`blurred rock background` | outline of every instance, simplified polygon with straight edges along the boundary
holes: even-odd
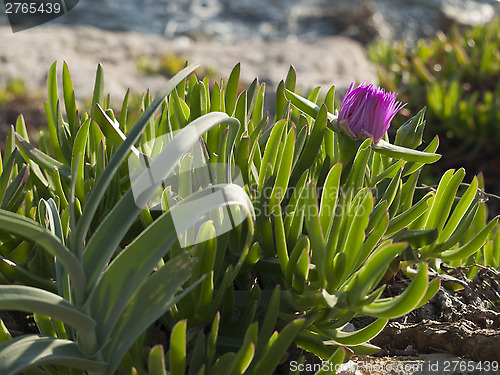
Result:
[[[37,116],[39,108],[23,99],[2,100],[2,90],[16,79],[23,82],[24,91],[44,99],[47,71],[53,61],[68,61],[78,99],[90,97],[93,87],[94,72],[98,63],[102,63],[105,74],[105,89],[118,102],[129,88],[138,93],[142,93],[149,88],[154,93],[168,81],[168,72],[153,68],[166,56],[180,56],[180,61],[200,62],[206,70],[213,72],[213,78],[225,78],[236,63],[241,62],[243,80],[249,82],[257,77],[268,85],[268,92],[273,91],[292,63],[298,72],[298,86],[304,91],[318,85],[326,88],[333,84],[342,92],[352,81],[377,82],[377,69],[366,57],[365,46],[378,39],[401,39],[411,46],[417,39],[434,36],[437,30],[446,29],[453,23],[471,25],[488,22],[498,13],[498,0],[410,0],[406,1],[392,0],[368,1],[351,0],[81,0],[71,12],[43,26],[13,34],[9,26],[2,1],[0,4],[0,129],[6,129],[20,112],[29,115],[33,109],[33,121],[43,121],[43,116]]]
[[[289,64],[294,64],[299,74],[299,85],[305,88],[334,83],[339,87],[345,87],[352,80],[376,81],[375,70],[365,57],[362,46],[376,39],[403,39],[410,44],[420,38],[431,37],[440,29],[445,29],[455,22],[465,25],[489,22],[498,11],[497,0],[430,0],[416,1],[383,0],[377,1],[345,0],[82,0],[72,11],[45,26],[14,34],[10,31],[2,2],[0,9],[0,60],[0,87],[13,77],[25,78],[29,90],[44,87],[44,75],[53,60],[67,60],[77,85],[85,94],[89,92],[88,82],[98,62],[102,63],[106,72],[107,88],[112,94],[123,95],[125,88],[143,91],[148,87],[155,91],[163,84],[163,80],[138,74],[135,62],[139,56],[157,56],[169,53],[181,54],[189,59],[217,69],[221,75],[227,75],[236,62],[242,61],[242,74],[250,80],[257,76],[274,87],[286,73]]]

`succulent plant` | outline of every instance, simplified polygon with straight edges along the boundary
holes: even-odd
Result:
[[[344,133],[334,107],[334,86],[319,101],[317,89],[306,99],[295,93],[296,75],[292,67],[277,89],[275,117],[271,122],[264,110],[265,85],[256,80],[245,90],[239,91],[239,64],[226,80],[210,86],[208,78],[198,79],[191,65],[175,75],[154,101],[147,92],[139,118],[130,129],[127,125],[128,92],[118,115],[111,107],[111,99],[103,95],[103,72],[99,65],[90,113],[79,113],[67,65],[63,66],[63,96],[58,98],[55,63],[48,73],[47,131],[42,131],[37,148],[31,144],[21,116],[7,138],[0,179],[0,307],[33,313],[38,333],[11,338],[10,331],[0,324],[0,373],[5,374],[78,374],[82,370],[90,374],[272,374],[293,344],[329,362],[334,369],[354,353],[365,354],[378,350],[368,342],[383,329],[389,318],[401,316],[424,304],[439,289],[439,277],[429,281],[429,267],[437,268],[440,261],[462,261],[481,250],[497,219],[486,224],[477,177],[464,193],[457,193],[466,173],[462,170],[445,172],[436,191],[422,196],[416,189],[421,167],[438,159],[436,138],[422,150],[416,150],[423,130],[423,111],[400,129],[394,145],[384,133],[357,135],[356,140]],[[386,272],[395,267],[413,279],[401,296],[383,296]],[[372,316],[372,324],[345,333],[343,326],[358,316]],[[195,161],[202,160],[213,182],[203,186],[203,171]],[[220,229],[229,219],[230,230]],[[483,250],[493,258],[497,251]]]

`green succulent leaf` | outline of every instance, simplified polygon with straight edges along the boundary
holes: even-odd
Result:
[[[35,274],[23,268],[22,264],[17,264],[11,260],[0,256],[0,275],[5,278],[10,279],[3,282],[6,284],[11,283],[11,281],[17,282],[25,285],[43,289],[55,293],[57,293],[58,290],[54,282],[45,278]]]
[[[252,339],[250,334],[247,333],[244,339],[240,349],[236,354],[230,366],[226,371],[226,374],[233,375],[239,375],[243,374],[247,370],[251,363],[254,357],[255,351],[255,343]],[[248,332],[250,332],[253,328],[257,329],[257,322],[255,322],[249,327]]]
[[[329,238],[331,229],[335,218],[337,206],[337,202],[340,189],[340,180],[342,165],[340,164],[335,164],[330,170],[326,178],[321,196],[320,211],[320,221],[321,227],[325,234],[325,238]]]
[[[428,287],[427,277],[428,269],[427,265],[423,264],[418,272],[415,276],[410,284],[401,295],[383,300],[378,300],[369,305],[363,307],[361,311],[365,314],[383,318],[395,318],[406,314],[417,306],[425,295]]]
[[[353,345],[358,345],[366,342],[370,340],[380,333],[387,323],[389,319],[378,319],[374,321],[374,322],[363,328],[353,332],[345,332],[338,330],[330,330],[326,332],[334,340],[330,342],[328,340],[324,343],[325,345],[332,344],[338,344],[350,346]]]
[[[4,203],[3,202],[8,187],[10,182],[13,175],[15,162],[16,160],[16,156],[20,153],[16,147],[10,155],[9,155],[8,159],[4,159],[3,169],[0,178],[0,202]]]
[[[429,153],[411,149],[391,144],[383,140],[381,140],[372,146],[373,150],[381,154],[397,159],[403,159],[408,162],[433,163],[440,159],[441,155],[433,153]]]
[[[56,72],[57,66],[57,62],[54,62],[51,66],[47,78],[47,85],[48,103],[45,103],[45,109],[47,113],[47,119],[51,144],[53,148],[55,153],[56,159],[61,160],[63,157],[61,149],[59,143],[58,139],[57,118],[57,109],[59,100],[57,88],[57,77]]]
[[[450,261],[462,259],[465,259],[477,252],[484,244],[487,238],[490,231],[497,225],[498,221],[498,217],[496,217],[492,220],[470,240],[470,241],[456,249],[453,249],[442,252],[439,256],[442,259],[446,261]]]
[[[19,172],[16,177],[12,180],[6,190],[2,201],[0,205],[0,208],[12,212],[16,212],[21,204],[25,195],[25,189],[28,179],[30,172],[29,165],[25,165]]]
[[[148,360],[148,370],[151,375],[167,375],[165,364],[165,358],[162,345],[157,345],[150,349]]]
[[[129,153],[131,148],[137,141],[156,110],[160,107],[167,96],[180,82],[197,68],[199,64],[195,64],[187,67],[175,75],[168,83],[153,102],[146,110],[137,121],[133,128],[128,132],[126,140],[121,143],[109,161],[104,172],[101,175],[88,195],[83,208],[83,214],[76,229],[76,244],[83,244],[89,228],[101,200],[106,193],[109,186],[115,174]],[[78,253],[83,253],[83,249],[80,248]],[[96,271],[100,272],[103,268],[100,268]]]
[[[116,248],[130,227],[136,219],[142,209],[160,187],[163,180],[167,178],[177,165],[178,161],[188,152],[195,143],[199,141],[199,136],[219,124],[227,124],[233,127],[233,134],[236,134],[239,124],[237,120],[222,113],[211,113],[195,120],[179,132],[176,137],[154,160],[142,173],[137,180],[137,188],[141,193],[135,197],[132,187],[125,193],[109,214],[105,218],[88,242],[85,251],[83,260],[84,268],[88,277],[88,290],[97,281]],[[86,214],[84,206],[83,217],[79,220],[78,227]],[[90,194],[87,199],[91,199]],[[125,140],[122,145],[126,144]],[[93,190],[97,188],[97,184]]]
[[[313,118],[315,118],[320,111],[321,107],[320,107],[310,100],[304,98],[298,95],[288,89],[285,89],[285,94],[288,100],[290,100],[292,104],[296,107],[301,111]],[[337,116],[327,112],[328,121],[331,129],[338,132],[337,123]]]
[[[187,324],[186,320],[181,320],[173,327],[170,338],[170,373],[173,375],[184,375],[185,371],[186,355],[186,330]]]
[[[264,375],[268,374],[271,375],[280,361],[286,350],[298,334],[303,328],[306,319],[296,319],[288,324],[277,336],[276,339],[271,342],[266,352],[255,367],[253,373],[254,374]]]
[[[240,72],[240,63],[237,63],[233,69],[228,80],[227,86],[225,92],[225,105],[226,113],[231,116],[233,115],[235,109],[237,94]]]
[[[14,285],[0,285],[0,302],[2,309],[9,310],[15,310],[27,312],[34,312],[40,314],[47,315],[71,325],[78,330],[83,332],[94,329],[95,321],[88,316],[78,311],[70,302],[55,294],[36,288],[26,286]]]
[[[427,201],[435,195],[432,193],[428,193],[417,203],[407,210],[406,210],[399,215],[391,219],[387,231],[387,235],[391,235],[397,232],[410,224],[424,214],[428,209],[429,205]]]
[[[403,175],[404,176],[412,175],[414,173],[422,168],[426,163],[420,162],[417,162],[413,163],[407,163],[404,170]],[[435,136],[433,139],[423,151],[423,152],[430,153],[435,153],[439,145],[439,137]]]
[[[72,341],[34,334],[30,335],[20,336],[6,342],[0,346],[0,372],[5,375],[15,375],[29,368],[46,364],[67,366],[84,370],[91,372],[104,372],[106,368],[106,363],[92,360],[82,355],[77,344]]]
[[[84,295],[85,276],[80,263],[77,259],[51,232],[34,221],[30,219],[4,210],[0,210],[0,229],[19,236],[27,238],[43,247],[49,253],[57,258],[66,269],[72,281],[73,286],[77,299],[80,303]]]
[[[427,289],[424,295],[421,300],[417,305],[415,308],[416,309],[420,308],[422,306],[430,300],[438,291],[441,285],[441,280],[437,277],[428,283]]]
[[[436,194],[429,212],[425,226],[426,229],[437,228],[440,233],[442,230],[448,217],[451,208],[458,189],[465,175],[465,170],[462,168],[455,173],[451,170],[447,171],[440,181]]]
[[[99,104],[96,104],[93,111],[94,115],[94,120],[99,126],[106,138],[106,141],[110,148],[114,143],[118,147],[126,138],[125,134],[121,130],[118,123],[111,119],[108,115]],[[137,149],[133,146],[131,146],[132,149],[137,155],[138,153]]]
[[[286,120],[279,120],[273,127],[266,145],[260,169],[259,174],[258,190],[261,191],[264,184],[265,179],[266,175],[265,170],[269,164],[271,166],[271,173],[273,169],[276,162],[277,155],[280,148],[282,134],[286,124]]]
[[[33,160],[37,164],[46,170],[50,173],[52,172],[53,168],[57,168],[60,174],[65,177],[71,177],[71,170],[68,166],[49,156],[30,144],[22,137],[19,134],[15,133],[15,140],[20,152],[27,161]]]
[[[110,333],[110,342],[103,350],[105,358],[109,364],[109,373],[113,373],[127,351],[134,342],[144,331],[151,324],[196,287],[197,283],[194,283],[183,291],[181,286],[190,279],[193,263],[185,253],[179,255],[168,262],[144,282],[132,299],[127,305]]]
[[[328,370],[324,367],[315,373],[315,375],[321,375],[326,374],[335,373],[337,368],[342,364],[347,355],[347,350],[343,347],[338,347],[337,349],[328,360],[327,362],[328,366],[327,365]]]
[[[328,113],[325,105],[323,106],[315,117],[315,120],[301,155],[298,159],[296,164],[293,169],[290,180],[294,182],[298,180],[306,169],[310,168],[319,152],[324,135],[327,123],[327,117]]]

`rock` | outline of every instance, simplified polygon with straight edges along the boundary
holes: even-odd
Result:
[[[390,26],[386,23],[381,13],[377,11],[377,5],[371,1],[358,3],[354,3],[351,1],[336,2],[331,12],[332,22],[341,30],[341,34],[359,41],[365,45],[377,39],[388,39],[392,38],[393,31]]]
[[[168,54],[175,54],[185,57],[191,62],[199,62],[208,68],[212,68],[222,77],[226,78],[236,63],[241,62],[241,79],[249,84],[256,76],[268,85],[268,92],[273,92],[280,80],[284,79],[291,64],[295,67],[298,77],[298,86],[304,90],[320,85],[327,89],[334,84],[339,88],[346,88],[352,80],[377,82],[377,74],[374,65],[367,60],[363,47],[358,43],[344,37],[325,37],[310,43],[292,39],[267,43],[261,40],[243,41],[231,45],[217,40],[196,42],[185,37],[170,41],[157,35],[106,31],[90,27],[70,27],[61,25],[34,28],[14,35],[8,27],[0,27],[0,87],[4,86],[9,78],[22,77],[26,82],[30,91],[45,91],[47,72],[54,60],[67,61],[74,84],[77,98],[86,98],[91,96],[97,64],[101,63],[104,69],[105,89],[117,101],[121,101],[127,89],[140,93],[150,88],[154,94],[167,82],[167,78],[160,75],[144,75],[137,70],[136,63],[140,55],[153,58]],[[63,71],[59,65],[58,72]]]
[[[467,1],[459,6],[451,4],[443,4],[439,10],[439,27],[446,32],[452,25],[456,24],[459,26],[469,27],[487,23],[493,20],[496,14],[495,7],[490,4]]]
[[[53,23],[92,26],[115,31],[131,31],[158,34],[174,39],[183,36],[203,40],[210,40],[214,39],[228,43],[238,43],[242,40],[282,40],[291,35],[305,41],[315,40],[322,37],[341,34],[367,44],[377,38],[387,39],[394,37],[405,40],[411,45],[418,38],[429,38],[434,36],[437,30],[445,24],[454,21],[466,25],[484,22],[490,19],[491,12],[498,0],[333,0],[151,0],[144,1],[127,0],[90,0],[79,2],[75,8],[62,17],[57,18]],[[3,11],[3,2],[0,1],[0,25],[8,25],[7,17]]]

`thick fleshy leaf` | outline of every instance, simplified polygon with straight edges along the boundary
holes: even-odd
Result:
[[[47,113],[47,121],[48,125],[51,144],[54,150],[56,158],[59,160],[63,158],[61,150],[58,140],[57,117],[57,108],[59,100],[58,96],[57,85],[57,75],[56,77],[57,62],[54,62],[51,66],[47,78],[47,87],[48,103],[45,103],[45,109]]]
[[[319,112],[321,108],[313,102],[298,95],[293,92],[286,89],[285,92],[286,97],[290,100],[293,105],[306,114],[314,118],[316,117]],[[327,113],[329,124],[331,129],[338,132],[337,123],[337,116],[330,113]]]
[[[283,273],[285,273],[287,268],[288,260],[288,253],[286,241],[285,236],[285,232],[281,210],[280,206],[277,206],[276,210],[278,211],[273,214],[272,220],[273,218],[274,226],[275,244],[277,256]]]
[[[478,188],[478,180],[475,176],[472,182],[466,191],[462,196],[459,201],[449,218],[439,236],[439,242],[449,237],[457,228],[462,219],[475,200],[477,194]]]
[[[370,233],[365,240],[359,253],[358,259],[355,266],[356,270],[372,252],[380,241],[388,229],[389,217],[388,213],[385,209],[380,219],[377,223],[375,227]]]
[[[96,72],[92,102],[92,109],[94,108],[96,104],[101,104],[99,105],[104,106],[104,78],[103,69],[101,64],[98,64],[98,66]]]
[[[331,330],[327,331],[327,332],[334,342],[343,345],[358,345],[366,342],[370,340],[380,333],[387,323],[389,319],[378,319],[364,328],[351,332],[345,332],[338,330]],[[328,346],[328,341],[324,343]]]
[[[54,282],[46,279],[31,272],[22,267],[22,265],[17,264],[9,259],[7,259],[0,255],[0,274],[3,278],[7,278],[10,280],[5,280],[4,284],[11,284],[13,281],[21,284],[38,288],[52,292],[56,293],[58,290]]]
[[[340,164],[335,164],[330,170],[326,178],[321,196],[320,211],[320,221],[322,230],[326,238],[329,238],[332,225],[336,215],[337,203],[340,190],[340,180],[342,165]]]
[[[77,344],[72,341],[33,334],[35,335],[30,335],[20,336],[12,340],[6,342],[0,346],[0,372],[4,375],[15,375],[28,368],[47,364],[67,366],[84,370],[91,372],[104,372],[106,368],[105,363],[89,359],[82,355]]]
[[[268,141],[267,141],[259,173],[259,180],[257,189],[261,192],[266,176],[265,170],[269,163],[271,166],[271,174],[273,170],[276,163],[276,161],[278,150],[282,147],[281,142],[281,138],[286,124],[286,120],[279,120],[272,128]]]
[[[428,283],[427,289],[424,295],[421,300],[417,305],[415,308],[416,309],[420,308],[422,306],[430,300],[438,291],[441,285],[441,281],[439,277],[437,277]]]
[[[345,142],[340,142],[340,145],[352,144],[354,148],[352,150],[355,154],[351,169],[345,169],[349,174],[345,187],[349,188],[348,194],[351,199],[355,195],[365,186],[366,172],[371,151],[369,147],[372,142],[371,138],[368,138],[360,144],[357,150],[355,144],[349,140]],[[347,151],[341,147],[341,154],[340,158],[345,160],[346,156],[342,154],[342,151]]]
[[[350,207],[344,232],[342,235],[339,248],[346,254],[346,261],[345,265],[346,275],[349,275],[357,262],[365,237],[365,230],[369,221],[369,215],[373,207],[373,197],[370,190],[366,189],[362,189],[357,195],[352,202]]]
[[[76,135],[75,140],[73,147],[73,154],[71,160],[71,170],[77,172],[71,177],[76,181],[72,182],[75,184],[75,191],[78,198],[81,202],[85,202],[84,179],[84,168],[85,160],[84,156],[91,122],[90,118],[81,125],[81,126]]]
[[[295,143],[295,128],[292,128],[289,132],[287,136],[283,151],[283,153],[276,164],[279,166],[274,170],[277,170],[275,183],[271,195],[270,203],[271,205],[271,212],[274,212],[276,207],[281,203],[288,193],[288,188],[292,165],[293,155]]]
[[[276,322],[278,317],[280,302],[281,289],[278,285],[274,290],[270,299],[270,301],[266,308],[266,313],[265,313],[261,328],[260,327],[257,343],[257,347],[255,353],[255,358],[258,359],[264,354],[269,340],[272,335],[275,328]]]
[[[181,320],[175,324],[172,330],[170,337],[170,373],[173,375],[184,375],[185,371],[186,355],[186,334],[187,320]]]
[[[154,375],[167,375],[165,364],[165,359],[164,350],[162,345],[156,345],[150,350],[148,358],[148,368],[149,374]]]
[[[219,186],[215,185],[213,189],[198,192],[187,198],[184,202],[165,213],[156,220],[116,257],[103,274],[99,275],[99,279],[90,297],[92,314],[98,325],[97,331],[100,338],[104,340],[125,306],[132,297],[156,264],[167,253],[174,242],[178,239],[179,233],[182,233],[192,225],[197,223],[197,217],[192,214],[195,209],[200,216],[221,206],[221,202],[211,199],[212,207],[208,203],[200,209],[199,198],[207,197],[210,193],[219,192],[226,198],[222,206],[240,206],[248,216],[253,217],[253,208],[248,197],[242,188],[233,184]],[[178,210],[182,213],[181,217],[175,215]],[[176,222],[173,221],[172,217],[176,217]]]
[[[322,106],[319,112],[315,118],[315,120],[301,155],[298,159],[296,165],[294,165],[290,180],[294,182],[298,180],[306,169],[310,168],[319,152],[324,135],[327,123],[327,111],[326,106]]]
[[[3,202],[5,195],[7,189],[11,180],[14,170],[15,161],[17,156],[19,152],[16,147],[10,155],[9,155],[8,159],[4,159],[3,169],[0,178],[0,202]]]
[[[437,228],[440,233],[442,230],[448,217],[458,189],[465,175],[465,170],[462,168],[453,174],[453,170],[447,171],[440,181],[437,191],[428,215],[425,227],[427,229]]]
[[[106,142],[110,147],[113,143],[118,147],[126,138],[126,137],[119,127],[119,124],[112,120],[106,113],[99,104],[96,104],[94,108],[94,119],[106,137]],[[133,145],[132,148],[136,153],[138,153],[137,149]]]
[[[242,375],[248,368],[254,357],[255,351],[255,341],[257,340],[252,339],[251,335],[247,333],[244,338],[243,343],[238,351],[235,356],[230,367],[226,370],[226,374],[231,375]],[[257,322],[255,322],[249,327],[248,331],[257,331]]]
[[[195,283],[190,287],[182,291],[182,285],[190,278],[193,263],[186,254],[181,254],[174,258],[168,262],[144,282],[133,298],[125,308],[119,319],[110,334],[110,342],[104,349],[104,355],[109,364],[109,373],[113,373],[119,364],[126,352],[139,336],[157,319],[168,311],[176,303],[193,289],[197,284]]]
[[[0,208],[7,210],[7,211],[16,212],[23,201],[25,194],[25,188],[30,174],[30,170],[29,165],[25,165],[19,172],[15,178],[10,182],[6,189],[5,194],[1,203]]]
[[[338,347],[337,349],[328,360],[327,362],[327,366],[323,366],[320,370],[315,373],[315,375],[321,375],[326,374],[335,373],[337,368],[342,364],[347,354],[346,348],[342,347]]]
[[[240,63],[237,63],[230,74],[225,92],[225,109],[227,114],[231,116],[233,115],[236,103],[238,85],[240,73]]]
[[[65,61],[63,64],[63,88],[64,100],[68,122],[71,127],[78,122],[77,113],[77,107],[73,85],[69,70]],[[71,133],[73,137],[76,132],[74,128],[71,128],[72,132]]]
[[[403,175],[403,176],[407,176],[412,174],[421,169],[426,163],[418,162],[414,162],[416,163],[407,163],[404,170]],[[423,151],[423,152],[430,153],[435,153],[439,145],[439,138],[440,137],[436,136],[434,138]]]
[[[197,119],[177,133],[174,139],[150,164],[149,168],[145,168],[137,179],[133,187],[126,192],[112,210],[105,218],[88,242],[85,251],[83,260],[84,268],[88,277],[88,290],[96,282],[118,245],[145,205],[154,195],[163,182],[171,173],[177,165],[178,161],[199,141],[199,137],[207,131],[220,124],[229,125],[232,129],[232,133],[236,135],[239,124],[235,118],[229,118],[226,114],[214,112]],[[120,147],[128,143],[126,139]],[[83,216],[77,226],[84,220]],[[87,200],[91,199],[92,191]],[[93,190],[97,188],[98,181]],[[106,170],[110,167],[110,161]],[[107,173],[104,172],[101,178]],[[84,216],[86,215],[84,207]]]
[[[14,310],[28,312],[33,312],[50,316],[55,319],[62,321],[73,326],[78,330],[83,332],[94,328],[95,324],[94,320],[77,310],[70,302],[55,294],[36,288],[26,286],[14,285],[0,285],[0,304],[4,310]]]
[[[77,301],[81,303],[84,295],[84,290],[85,278],[82,267],[77,259],[51,232],[34,221],[30,219],[4,210],[0,210],[0,229],[4,230],[10,233],[30,239],[44,248],[48,252],[59,260],[66,269],[72,281]]]
[[[407,210],[406,210],[399,215],[391,219],[387,230],[387,234],[390,235],[400,230],[409,225],[414,221],[420,217],[428,209],[429,205],[427,201],[434,196],[433,193],[428,193],[417,203]]]
[[[394,178],[394,177],[399,170],[405,165],[405,162],[402,158],[387,168],[383,170],[383,172],[372,178],[371,184],[372,186],[376,186],[379,182],[386,178]]]
[[[478,210],[479,206],[479,202],[476,202],[476,204],[468,209],[459,222],[456,228],[453,233],[442,242],[436,245],[436,247],[431,251],[434,253],[439,253],[450,249],[463,239],[470,227]]]
[[[394,259],[398,255],[408,246],[404,243],[396,243],[392,244],[387,241],[382,244],[369,256],[353,279],[349,281],[345,288],[348,303],[352,304],[356,304],[378,283],[385,273],[389,265]]]
[[[403,159],[408,162],[432,163],[440,159],[441,155],[433,153],[429,153],[411,149],[391,144],[383,140],[381,140],[372,146],[375,151],[381,154],[397,159]]]
[[[404,231],[400,237],[398,235],[398,241],[404,241],[408,242],[410,246],[414,249],[421,248],[435,242],[438,237],[438,233],[437,229],[433,228],[434,229],[416,230],[408,230]]]
[[[276,339],[269,345],[266,352],[254,369],[253,374],[266,375],[272,375],[282,356],[298,334],[303,328],[306,319],[296,319],[288,324],[278,335]]]
[[[290,256],[285,273],[285,278],[289,286],[291,286],[299,292],[302,292],[307,280],[309,271],[309,260],[310,244],[309,237],[303,236],[297,243],[290,255]]]
[[[362,308],[362,313],[373,316],[384,318],[395,318],[406,314],[417,306],[425,295],[427,290],[427,276],[428,266],[424,263],[410,284],[400,296],[383,300],[378,300],[373,303]]]
[[[480,231],[468,242],[464,245],[456,249],[448,250],[443,252],[438,256],[442,259],[446,261],[450,261],[462,259],[465,259],[472,255],[480,249],[484,244],[487,238],[489,233],[495,226],[498,222],[498,217],[496,217],[492,220]]]
[[[71,173],[70,168],[66,165],[51,157],[41,151],[30,144],[22,137],[16,133],[15,134],[16,143],[20,151],[24,158],[28,160],[32,160],[40,166],[45,169],[50,173],[51,173],[54,167],[58,169],[59,173],[63,176],[70,177]]]
[[[99,178],[87,197],[83,210],[83,214],[78,223],[76,230],[76,244],[82,246],[88,230],[101,200],[106,193],[111,182],[115,174],[129,153],[131,148],[136,142],[149,122],[154,113],[162,104],[167,95],[187,76],[195,70],[198,64],[194,64],[187,67],[175,75],[158,95],[157,97],[137,121],[133,128],[128,132],[126,140],[122,142],[107,164],[106,168]],[[79,253],[84,252],[80,248]],[[102,271],[99,268],[98,272]]]

